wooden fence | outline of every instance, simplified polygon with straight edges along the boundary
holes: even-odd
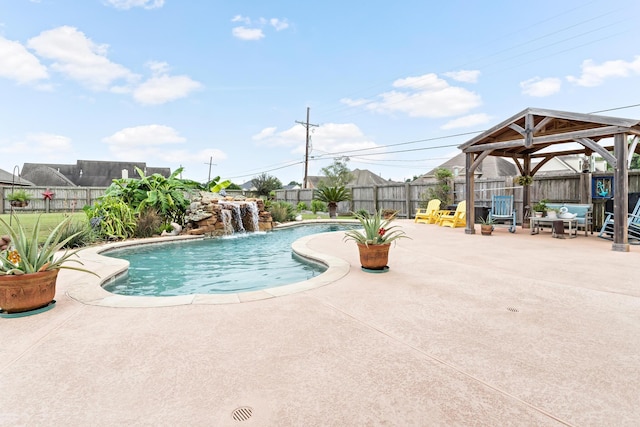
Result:
[[[393,209],[399,211],[398,217],[413,218],[418,207],[428,200],[429,188],[435,189],[436,184],[399,183],[381,186],[362,186],[350,187],[352,194],[352,200],[347,202],[339,202],[338,213],[346,213],[364,210],[371,213],[383,209]],[[610,177],[613,173],[602,172],[591,174],[571,174],[535,177],[531,187],[531,203],[547,198],[550,202],[583,203],[594,203],[594,221],[596,225],[601,224],[606,199],[592,199],[591,190],[592,177]],[[492,179],[475,179],[475,196],[476,216],[486,215],[486,209],[490,207],[492,195],[513,195],[519,222],[522,222],[523,211],[522,198],[522,187],[514,184],[514,177],[503,177]],[[279,201],[285,201],[295,206],[300,202],[305,202],[309,207],[313,198],[313,189],[300,189],[298,190],[277,190],[275,199]],[[454,204],[466,198],[464,179],[455,179],[452,193]],[[629,192],[640,192],[640,170],[629,171]]]
[[[36,186],[26,187],[22,187],[0,186],[0,214],[12,212],[28,212],[32,213],[41,212],[69,212],[81,210],[86,205],[92,205],[98,198],[104,194],[106,187],[40,187]],[[32,197],[27,207],[12,208],[7,198],[12,192],[18,190],[23,190]],[[44,193],[48,190],[54,193],[51,199],[45,199]]]

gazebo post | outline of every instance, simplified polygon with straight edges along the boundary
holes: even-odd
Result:
[[[612,251],[628,252],[630,250],[628,240],[627,218],[628,212],[628,189],[627,150],[626,135],[623,133],[618,133],[614,135],[614,152],[616,159],[616,164],[614,170],[614,227]]]
[[[527,214],[527,207],[530,206],[531,194],[531,185],[524,185],[523,188],[522,199],[523,203],[522,208],[522,228],[527,228],[525,224],[527,220],[526,216]],[[524,157],[523,166],[523,176],[531,176],[531,157],[528,152]]]
[[[466,223],[465,234],[475,234],[475,210],[474,206],[475,202],[475,191],[474,186],[475,182],[474,177],[474,172],[471,168],[474,161],[474,154],[468,151],[465,155],[466,170],[465,177],[466,201]]]

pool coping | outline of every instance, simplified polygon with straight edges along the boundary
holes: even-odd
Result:
[[[308,245],[309,241],[318,236],[332,232],[314,234],[300,238],[292,243],[291,248],[295,254],[307,260],[325,265],[328,269],[319,275],[308,280],[256,291],[224,294],[194,294],[178,296],[128,296],[114,294],[105,290],[102,286],[127,271],[129,265],[129,261],[101,255],[105,252],[126,247],[154,244],[163,244],[188,240],[203,240],[204,236],[192,236],[186,235],[158,237],[121,241],[87,248],[78,251],[79,260],[89,269],[100,277],[76,272],[65,287],[67,296],[83,304],[107,307],[125,307],[129,308],[162,307],[197,304],[206,305],[241,303],[261,300],[293,294],[321,287],[334,282],[348,274],[351,266],[348,262],[340,258],[313,250]],[[312,224],[333,223],[358,223],[351,220],[338,220],[321,219],[299,221],[278,225],[276,229]]]

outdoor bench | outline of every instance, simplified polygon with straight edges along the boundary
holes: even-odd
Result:
[[[590,233],[593,234],[593,220],[592,216],[593,212],[592,205],[588,204],[557,203],[546,203],[547,208],[551,208],[556,210],[560,210],[560,208],[565,207],[567,208],[567,212],[571,214],[576,214],[577,225],[577,229],[584,229],[586,237],[588,232],[592,232]]]

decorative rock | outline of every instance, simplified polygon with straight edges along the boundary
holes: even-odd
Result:
[[[174,236],[179,235],[182,230],[182,226],[174,222],[173,222],[170,224],[173,229],[171,232],[163,231],[161,234],[161,236]]]

